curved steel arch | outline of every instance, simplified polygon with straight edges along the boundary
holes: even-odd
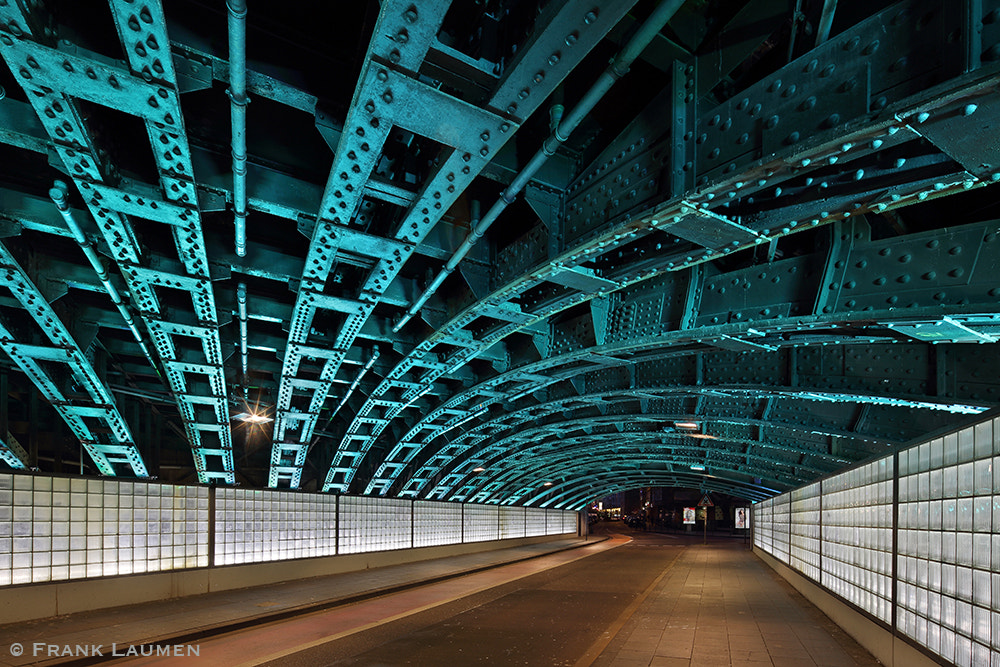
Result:
[[[750,332],[782,336],[789,323],[780,319],[761,324],[728,325],[691,330],[665,332],[638,342],[627,341],[597,346],[534,362],[499,375],[456,395],[414,423],[389,451],[368,482],[365,493],[387,493],[411,461],[425,448],[434,449],[433,440],[486,414],[491,406],[514,402],[525,395],[537,392],[558,382],[612,368],[616,365],[652,363],[662,359],[676,359],[678,352],[670,352],[670,348],[680,348],[680,355],[725,354],[725,349],[711,346],[713,342],[727,345]],[[811,334],[773,341],[773,353],[832,343],[868,346],[877,343],[911,348],[919,344],[902,336],[890,337],[882,336],[892,328],[881,324],[878,336],[869,331],[851,331],[863,323],[873,323],[880,314],[860,310],[853,321],[838,317],[815,317],[806,327]],[[950,401],[941,396],[915,395],[886,396],[880,388],[868,388],[867,392],[854,389],[854,400],[850,391],[830,392],[817,385],[808,396],[816,400],[851,401],[947,410],[957,413],[973,413],[987,409],[988,403],[973,401]],[[760,388],[743,387],[742,391],[761,395],[767,392],[782,393],[780,386],[765,386]],[[585,364],[571,367],[582,359],[598,359],[606,365]],[[785,387],[785,394],[802,395],[804,387]],[[973,315],[965,312],[965,318],[990,317],[981,313]],[[633,388],[640,393],[647,389],[632,382]],[[458,407],[477,399],[481,399],[469,408]],[[647,357],[636,357],[640,352],[653,353]],[[762,345],[769,341],[766,336],[759,340]],[[698,346],[693,349],[683,349],[694,343]],[[886,318],[897,316],[886,311]]]
[[[762,351],[831,344],[912,343],[912,339],[900,333],[896,323],[904,325],[915,316],[977,323],[992,320],[997,311],[996,299],[979,297],[989,304],[988,309],[960,305],[935,307],[926,315],[926,309],[901,313],[892,307],[879,310],[866,306],[857,310],[839,309],[816,313],[807,318],[774,316],[759,322],[716,324],[709,322],[696,328],[690,327],[658,332],[653,340],[648,336],[625,339],[533,362],[482,383],[453,397],[421,419],[392,447],[374,473],[365,490],[385,493],[412,456],[435,435],[463,425],[502,400],[510,401],[562,379],[636,361],[631,355],[650,350],[662,355],[665,349],[676,348],[686,355],[718,348]],[[392,373],[407,371],[444,339],[444,332],[460,329],[471,316],[467,314],[457,317],[414,349],[414,358],[407,357]],[[408,405],[428,390],[434,380],[463,366],[450,358],[434,365],[417,383],[425,389],[414,389],[407,395]],[[483,350],[512,334],[560,312],[561,308],[540,316],[533,314],[501,328],[502,335],[488,335],[481,343]],[[450,414],[455,416],[435,426],[420,444],[412,439],[436,420]],[[987,222],[966,226],[982,238],[991,233],[992,225]],[[932,303],[938,287],[927,285],[925,294],[912,298]],[[384,422],[372,431],[371,438],[380,435],[388,424]],[[384,382],[371,396],[376,397],[389,389]],[[660,275],[655,272],[637,279],[633,285]],[[486,395],[485,399],[465,408],[457,407]],[[487,296],[467,311],[492,302]],[[497,390],[509,380],[515,385],[507,390]],[[368,402],[358,415],[368,414]],[[357,431],[357,419],[347,432]],[[985,297],[988,289],[984,282],[981,291]],[[874,248],[890,244],[872,242]],[[938,231],[928,237],[947,235]],[[589,300],[597,292],[585,295]]]
[[[475,457],[464,459],[454,458],[451,474],[442,474],[443,478],[427,495],[441,497],[450,494],[477,468],[492,470],[504,469],[509,460],[518,460],[538,449],[550,449],[555,453],[569,450],[583,443],[602,443],[609,446],[620,443],[642,445],[650,442],[676,439],[692,448],[721,449],[720,453],[732,453],[730,449],[721,450],[727,445],[746,449],[739,454],[747,459],[761,462],[763,469],[772,463],[788,463],[781,456],[809,457],[819,462],[828,462],[827,465],[801,465],[821,475],[857,460],[831,454],[818,448],[810,449],[773,441],[741,439],[712,434],[712,428],[701,431],[713,438],[698,440],[691,436],[665,433],[660,429],[651,431],[633,430],[622,432],[617,430],[565,435],[554,433],[549,429],[535,429],[524,431],[477,450]],[[553,424],[557,428],[567,424],[571,426],[589,422],[589,420],[570,420],[569,422]],[[749,454],[751,448],[761,451],[775,451],[775,456],[767,456],[757,453]],[[624,414],[619,418],[634,421],[632,415]],[[703,424],[711,424],[712,420],[703,420]],[[754,477],[767,477],[764,472]]]
[[[508,461],[487,479],[476,481],[473,477],[468,484],[447,499],[455,501],[515,503],[530,489],[546,481],[571,478],[567,483],[577,484],[581,482],[581,477],[572,478],[572,471],[598,469],[612,462],[637,461],[648,465],[655,462],[659,466],[667,466],[675,473],[675,464],[689,470],[691,465],[704,465],[706,469],[730,474],[732,483],[751,484],[758,477],[783,491],[828,473],[830,469],[817,469],[805,464],[768,462],[775,469],[770,475],[739,465],[744,461],[758,459],[756,455],[734,452],[723,452],[688,444],[675,444],[652,440],[623,439],[621,444],[614,441],[607,443],[608,449],[595,447],[592,440],[554,453],[551,457],[530,457],[523,463]]]
[[[647,486],[659,486],[685,488],[713,491],[717,491],[756,502],[766,499],[777,493],[758,488],[750,487],[735,488],[729,485],[721,485],[709,477],[687,476],[682,473],[672,475],[660,476],[655,471],[651,479],[645,475],[632,481],[628,473],[613,471],[594,475],[595,482],[589,485],[577,486],[560,494],[556,497],[562,498],[561,502],[554,502],[556,498],[543,501],[539,506],[546,507],[553,505],[557,508],[579,510],[585,508],[588,502],[619,492]]]
[[[600,470],[592,469],[587,475],[587,482],[583,484],[565,483],[556,481],[550,486],[536,486],[524,490],[523,495],[529,497],[518,504],[527,506],[554,507],[577,510],[582,509],[586,503],[613,493],[618,489],[628,489],[652,486],[669,486],[714,491],[754,501],[762,500],[777,494],[775,490],[721,480],[710,475],[699,475],[678,471],[659,470],[654,468],[616,467],[612,465]],[[495,504],[514,504],[513,500],[506,502],[494,500]]]
[[[553,431],[573,431],[591,426],[598,427],[611,427],[626,422],[633,424],[645,422],[662,424],[681,419],[691,419],[690,415],[681,413],[659,414],[625,412],[612,415],[604,415],[581,418],[567,417],[565,421],[554,422],[516,433],[483,445],[483,439],[473,438],[473,444],[462,446],[453,442],[448,444],[448,458],[441,460],[441,465],[433,468],[426,464],[414,477],[423,481],[419,486],[400,495],[419,495],[424,489],[429,480],[441,476],[449,477],[448,469],[454,470],[454,474],[466,475],[472,468],[492,466],[496,458],[510,454],[509,449],[522,441],[538,442],[538,435],[558,437]],[[791,444],[748,439],[736,440],[729,438],[732,442],[829,460],[842,466],[852,463],[854,459],[839,456],[816,449],[809,449]],[[797,431],[793,425],[730,417],[721,418],[710,415],[700,415],[698,419],[706,429],[705,433],[712,435],[711,424],[739,422],[741,426],[750,426],[760,429],[765,427],[772,431]],[[884,440],[864,433],[830,430],[818,430],[824,427],[811,425],[812,433],[819,435],[861,439],[872,443],[871,454],[877,453],[879,446],[894,446],[899,443]],[[649,433],[649,431],[629,431],[628,435],[637,436]],[[439,493],[443,487],[439,482],[433,493]],[[560,440],[564,442],[568,439],[563,436]],[[571,440],[586,436],[574,436]]]
[[[570,396],[545,403],[531,405],[479,424],[452,441],[441,446],[442,454],[428,459],[415,471],[406,487],[400,490],[400,495],[413,496],[422,494],[437,495],[449,492],[463,475],[451,475],[446,471],[492,465],[494,460],[488,454],[504,455],[508,444],[545,432],[562,429],[565,423],[575,426],[573,410],[589,411],[614,399],[615,412],[611,414],[589,415],[586,419],[606,424],[625,423],[638,413],[643,421],[657,419],[641,403],[675,396],[693,397],[704,391],[705,387],[671,387],[663,389],[642,391],[630,389],[613,390]],[[801,426],[758,420],[761,426],[774,431],[798,431],[802,434],[817,435],[862,441],[859,455],[852,457],[840,457],[788,443],[766,442],[762,435],[747,444],[777,450],[786,450],[797,455],[810,455],[844,464],[878,452],[882,447],[895,446],[906,439],[890,440],[862,430],[833,429],[815,422]],[[694,418],[707,423],[734,421],[738,417],[731,414],[723,417],[705,413],[695,416],[686,411],[657,415],[663,421]],[[557,414],[558,420],[548,424],[536,425],[531,429],[496,439],[500,433]],[[434,489],[428,493],[427,484],[443,476],[449,483],[438,481]],[[868,396],[856,396],[858,404],[876,399]],[[772,388],[761,388],[755,392],[762,395]],[[639,410],[631,409],[629,403],[638,405]],[[723,388],[712,388],[718,394]],[[738,391],[750,391],[745,386]]]

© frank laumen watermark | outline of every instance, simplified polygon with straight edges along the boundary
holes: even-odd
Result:
[[[16,643],[10,645],[10,655],[17,657],[27,654],[33,657],[133,657],[142,656],[173,657],[200,657],[200,644],[121,644],[113,643],[109,645],[99,644],[52,644],[44,642],[33,642],[27,645]]]

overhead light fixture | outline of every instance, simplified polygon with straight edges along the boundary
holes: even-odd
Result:
[[[718,437],[712,435],[701,433],[690,432],[686,432],[681,434],[691,438],[706,439],[718,439]]]
[[[553,484],[553,483],[549,481],[547,481],[543,483],[543,486],[547,486],[546,487],[554,485]]]
[[[252,424],[260,424],[272,422],[274,418],[260,414],[244,412],[234,416],[232,419],[234,420]]]
[[[675,428],[689,430],[697,430],[700,428],[700,424],[697,422],[675,421],[674,424]]]
[[[693,464],[689,466],[691,470],[700,471],[705,471],[705,468],[706,469],[704,465],[697,464]]]
[[[480,472],[485,472],[485,468],[481,467],[477,467],[473,469],[473,472],[479,473]]]

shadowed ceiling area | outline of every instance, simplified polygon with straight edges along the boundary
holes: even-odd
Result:
[[[781,0],[404,0],[279,3],[209,0],[0,0],[0,459],[10,468],[196,483],[578,509],[619,489],[685,486],[759,501],[1000,407],[1000,208],[993,183],[1000,181],[1000,2]]]

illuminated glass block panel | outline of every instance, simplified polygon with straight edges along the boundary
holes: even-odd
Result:
[[[546,517],[545,510],[540,508],[533,508],[529,507],[525,509],[525,536],[528,537],[546,535]]]
[[[581,516],[575,512],[564,511],[562,514],[563,525],[562,529],[562,533],[577,533],[578,529],[578,524]]]
[[[339,530],[339,544],[338,553],[356,553],[408,548],[412,546],[411,534],[412,508],[411,502],[407,500],[383,498],[341,496],[340,501]]]
[[[526,513],[524,507],[518,507],[500,506],[500,539],[508,539],[525,537],[526,523]]]
[[[462,520],[463,508],[461,504],[436,501],[414,500],[413,511],[413,547],[462,543]]]
[[[466,505],[464,509],[464,526],[463,541],[466,543],[495,540],[499,539],[499,506],[491,505]],[[543,514],[544,521],[544,509]]]
[[[791,492],[790,540],[789,564],[795,569],[815,580],[820,580],[820,484],[818,482]]]

